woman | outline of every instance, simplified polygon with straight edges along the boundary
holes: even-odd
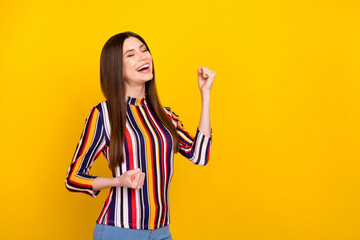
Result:
[[[93,107],[87,119],[66,178],[66,188],[71,191],[82,192],[94,197],[103,189],[110,188],[109,195],[97,220],[94,232],[94,239],[171,239],[169,228],[170,221],[168,191],[173,172],[173,154],[178,152],[197,165],[206,165],[209,159],[212,136],[209,111],[210,91],[216,73],[204,67],[198,69],[198,82],[202,100],[202,110],[199,124],[195,137],[185,131],[179,117],[169,107],[162,107],[157,96],[153,63],[151,53],[143,38],[133,32],[123,32],[110,38],[103,47],[101,55],[100,68],[101,87],[106,100]],[[90,175],[89,171],[94,161],[101,152],[105,155],[114,178],[106,178]]]

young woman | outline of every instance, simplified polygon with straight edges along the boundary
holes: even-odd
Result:
[[[66,188],[71,191],[82,192],[94,197],[103,189],[110,188],[109,195],[96,222],[94,233],[94,239],[171,239],[169,228],[170,218],[168,192],[170,183],[173,173],[173,154],[178,152],[197,165],[206,165],[209,159],[212,137],[209,109],[211,87],[216,73],[205,67],[198,68],[198,83],[201,94],[202,106],[199,125],[194,137],[185,130],[178,116],[168,107],[163,107],[160,103],[156,89],[153,60],[149,49],[143,38],[133,32],[123,32],[110,38],[103,47],[101,55],[100,70],[101,87],[106,100],[93,107],[87,119],[66,178]],[[106,178],[90,175],[89,171],[94,161],[100,153],[104,154],[114,177]]]

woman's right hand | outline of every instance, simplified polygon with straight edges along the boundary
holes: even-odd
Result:
[[[141,172],[140,168],[136,168],[138,169],[130,170],[122,174],[121,176],[112,178],[106,178],[98,177],[94,179],[92,187],[93,191],[97,191],[110,187],[126,187],[136,189],[141,189],[144,183],[145,173]]]
[[[127,171],[120,176],[115,178],[115,187],[120,186],[121,186],[129,188],[138,189],[142,188],[142,187],[144,183],[145,173],[141,172],[140,168],[136,168],[138,169],[135,169]]]

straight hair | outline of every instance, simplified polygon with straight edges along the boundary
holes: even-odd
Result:
[[[151,54],[150,50],[142,37],[135,33],[128,31],[112,36],[105,44],[101,52],[100,65],[100,80],[102,92],[107,100],[111,133],[110,138],[109,154],[110,168],[114,176],[116,167],[121,165],[124,160],[123,146],[125,141],[126,113],[127,105],[126,100],[125,85],[123,77],[123,42],[129,37],[135,37],[143,43]],[[146,101],[148,105],[157,117],[170,132],[174,141],[173,148],[174,153],[179,152],[179,138],[175,127],[160,103],[157,92],[155,81],[154,62],[152,72],[153,74],[153,78],[145,83],[145,89]]]

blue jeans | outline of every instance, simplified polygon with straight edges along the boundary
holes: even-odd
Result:
[[[152,230],[130,229],[101,224],[96,224],[94,231],[93,240],[120,240],[127,239],[132,240],[130,239],[143,240],[172,240],[172,238],[169,230],[169,226],[164,226],[166,227],[159,228]]]

